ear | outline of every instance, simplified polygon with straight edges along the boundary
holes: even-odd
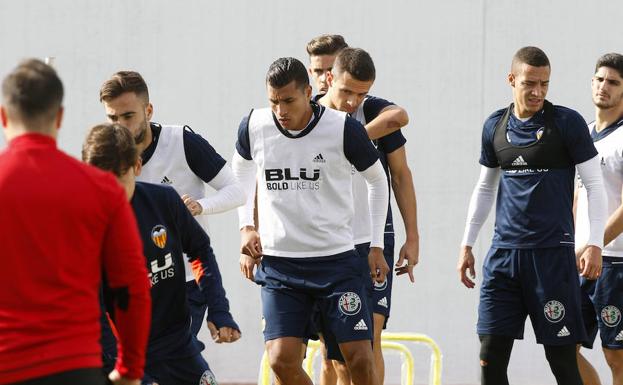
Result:
[[[514,74],[510,73],[508,75],[508,81],[511,86],[511,87],[515,87],[515,78]]]
[[[308,72],[308,73],[310,77],[313,76],[313,72],[311,67],[309,67],[307,68]]]
[[[312,89],[311,85],[307,85],[305,88],[305,95],[307,100],[311,100],[312,94]]]
[[[58,130],[60,129],[62,121],[64,114],[64,107],[62,106],[60,106],[55,119],[55,129]]]
[[[326,78],[327,84],[331,87],[333,86],[334,76],[332,71],[331,70],[326,72]]]
[[[0,121],[2,125],[3,128],[7,128],[8,121],[7,116],[7,114],[4,106],[0,105]]]
[[[146,107],[146,116],[148,121],[151,121],[151,119],[153,115],[153,105],[151,103],[147,103],[149,104]]]

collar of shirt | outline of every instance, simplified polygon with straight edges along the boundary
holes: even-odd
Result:
[[[57,146],[56,140],[51,136],[43,134],[37,133],[27,133],[18,136],[12,139],[8,144],[9,147],[13,149],[25,148],[42,147],[56,148]]]

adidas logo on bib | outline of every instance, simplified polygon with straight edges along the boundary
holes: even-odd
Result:
[[[521,155],[520,155],[512,162],[512,166],[525,166],[529,165],[527,163]]]
[[[377,304],[386,308],[388,307],[387,298],[385,297],[381,298],[377,303]]]
[[[161,184],[165,184],[170,185],[172,184],[172,182],[167,176],[163,176],[165,177],[161,180]]]
[[[368,328],[366,324],[362,318],[356,325],[355,324],[354,330],[368,330]]]
[[[615,337],[615,341],[623,341],[623,330]]]
[[[562,326],[564,327],[558,332],[557,336],[560,337],[565,337],[570,335],[570,333],[566,326]]]
[[[323,157],[321,153],[320,152],[313,160],[313,162],[318,163],[325,163],[326,161]]]

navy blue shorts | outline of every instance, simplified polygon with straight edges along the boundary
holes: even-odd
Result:
[[[153,381],[161,385],[217,385],[217,382],[207,363],[200,353],[187,357],[182,357],[178,359],[170,359],[147,362],[145,368],[145,376],[147,380],[143,380],[143,385],[151,384]]]
[[[500,335],[522,340],[526,318],[529,314],[538,343],[548,345],[564,345],[581,343],[587,339],[582,318],[580,299],[580,288],[573,248],[567,247],[537,249],[501,249],[491,248],[483,264],[483,280],[480,293],[479,315],[477,329],[478,335]]]
[[[583,345],[588,348],[592,348],[598,330],[599,330],[602,347],[610,349],[623,349],[623,327],[621,311],[623,307],[623,258],[604,256],[602,274],[597,280],[587,280],[581,276],[582,300],[582,308],[588,340]]]
[[[390,313],[391,305],[391,298],[393,279],[394,251],[394,238],[393,234],[386,234],[384,240],[384,248],[383,253],[390,270],[385,281],[381,283],[374,282],[371,301],[373,310],[373,313],[380,314],[385,317],[385,322],[383,326],[385,330]],[[357,250],[361,257],[367,259],[369,252],[369,243],[357,245]]]
[[[353,250],[333,256],[309,258],[291,258],[264,256],[256,274],[255,282],[262,286],[261,292],[264,322],[264,337],[266,341],[283,337],[309,338],[313,310],[316,306],[320,312],[322,324],[335,335],[337,343],[360,340],[371,339],[372,324],[366,300],[366,288],[362,278],[368,263],[363,266],[355,251]]]

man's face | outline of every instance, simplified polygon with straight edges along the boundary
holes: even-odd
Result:
[[[609,67],[600,67],[591,80],[593,104],[600,109],[605,109],[616,108],[620,106],[623,100],[623,80],[617,70]]]
[[[513,96],[515,107],[515,111],[520,119],[530,117],[542,109],[546,95],[548,90],[550,74],[550,66],[545,66],[537,67],[531,66],[525,63],[520,63],[514,66],[512,73],[507,76],[510,84],[513,89]]]
[[[319,94],[323,94],[327,92],[328,88],[327,77],[327,73],[332,70],[336,55],[311,55],[310,58],[310,62],[309,73],[314,83]]]
[[[118,123],[129,129],[135,140],[137,145],[143,144],[147,136],[147,131],[149,128],[149,122],[153,112],[153,108],[150,103],[146,103],[144,99],[140,97],[134,92],[126,92],[115,98],[103,102],[105,109],[108,121],[112,123]]]
[[[295,83],[295,80],[283,87],[279,88],[274,88],[267,83],[268,96],[270,103],[271,109],[279,122],[284,129],[295,130],[300,130],[306,127],[310,118],[311,108],[310,104],[311,92],[311,86],[307,85],[303,89]]]
[[[330,84],[329,97],[332,103],[337,110],[349,113],[355,112],[362,102],[372,86],[375,80],[364,81],[356,80],[350,73],[343,71],[334,75],[330,73],[329,80]]]

